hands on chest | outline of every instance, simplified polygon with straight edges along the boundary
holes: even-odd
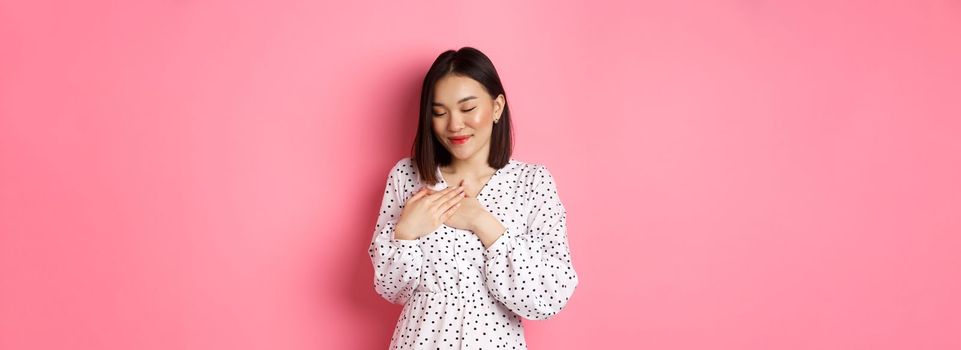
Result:
[[[460,184],[455,188],[461,188],[464,194],[463,198],[459,201],[458,206],[454,211],[444,222],[445,225],[456,228],[473,231],[476,222],[485,215],[491,215],[479,202],[476,197],[480,189],[472,189],[470,185],[466,184],[464,180],[460,180]]]
[[[425,187],[416,193],[407,201],[399,219],[397,223],[395,235],[398,239],[416,239],[435,231],[442,223],[451,227],[472,231],[480,238],[485,247],[489,246],[505,229],[500,223],[476,198],[480,188],[471,191],[471,186],[465,186],[465,181],[461,180],[458,186],[450,186],[443,190],[435,191]]]

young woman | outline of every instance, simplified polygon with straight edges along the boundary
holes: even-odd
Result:
[[[512,159],[511,119],[504,90],[496,70],[487,56],[470,46],[441,53],[427,72],[422,88],[419,124],[411,155],[398,161],[389,173],[373,238],[368,250],[374,269],[374,285],[377,292],[390,302],[404,305],[391,339],[390,349],[526,349],[522,319],[537,320],[552,318],[566,306],[579,281],[572,264],[567,237],[565,209],[559,198],[553,177],[546,166]]]

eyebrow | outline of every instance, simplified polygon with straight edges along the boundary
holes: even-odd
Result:
[[[478,97],[474,96],[467,96],[457,101],[457,105],[458,104],[462,103],[471,99],[475,99]],[[433,102],[432,105],[435,106],[444,106],[444,105],[438,102]]]

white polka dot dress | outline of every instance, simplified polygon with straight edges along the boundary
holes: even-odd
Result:
[[[406,157],[397,162],[389,174],[374,234],[368,251],[374,270],[374,286],[377,293],[390,302],[404,305],[391,339],[390,349],[526,349],[522,319],[539,320],[551,318],[566,306],[578,284],[578,278],[572,263],[567,237],[565,209],[559,198],[553,177],[545,166],[511,159],[508,164],[494,173],[477,196],[477,200],[506,227],[506,232],[486,249],[478,237],[469,231],[441,225],[436,231],[414,240],[400,240],[393,237],[394,227],[407,200],[424,186],[410,158]],[[438,183],[431,189],[440,190],[448,187],[437,167]]]

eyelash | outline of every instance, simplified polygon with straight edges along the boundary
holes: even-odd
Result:
[[[462,110],[462,112],[468,112],[473,110],[477,108],[476,106],[472,108],[467,110]],[[438,114],[435,112],[432,114],[435,116],[441,116],[445,114],[441,113],[443,114]]]

